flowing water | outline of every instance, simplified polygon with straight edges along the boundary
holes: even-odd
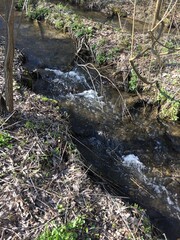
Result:
[[[120,93],[104,79],[99,77],[97,72],[95,71],[89,73],[80,66],[75,66],[69,71],[67,70],[72,63],[75,53],[75,44],[67,35],[61,34],[42,23],[29,22],[17,14],[15,27],[16,47],[23,51],[26,58],[25,67],[31,71],[38,73],[37,78],[33,86],[33,91],[61,101],[62,111],[69,113],[72,129],[73,139],[82,155],[85,163],[95,171],[98,175],[106,180],[115,190],[120,195],[129,197],[130,201],[136,202],[146,208],[154,223],[172,240],[177,239],[180,235],[180,170],[179,125],[174,123],[168,124],[157,121],[154,109],[150,106],[144,103],[135,101],[136,97],[131,96],[126,93]],[[0,24],[1,37],[3,33],[4,26],[1,19]]]

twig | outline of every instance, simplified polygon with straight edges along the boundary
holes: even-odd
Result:
[[[137,186],[149,195],[154,198],[154,196],[144,188],[144,187],[137,183],[137,181],[133,178],[129,179]]]
[[[92,64],[91,63],[83,64],[79,64],[77,63],[78,66],[83,67],[86,69],[91,68],[89,69],[95,70],[98,74],[98,75],[100,78],[101,79],[103,78],[109,81],[112,85],[117,91],[123,103],[125,102],[123,97],[120,91],[116,85],[112,80],[105,76],[101,74],[99,70]],[[132,120],[132,117],[127,107],[125,107],[126,109],[126,111]],[[126,105],[125,103],[124,106]]]
[[[171,12],[175,7],[178,1],[179,0],[176,0],[174,4],[170,10],[169,9],[171,5],[172,1],[172,0],[171,1],[168,8],[167,9],[164,15],[161,19],[151,30],[152,31],[154,31],[164,20]]]
[[[0,228],[4,231],[8,231],[14,233],[17,238],[21,240],[21,239],[17,233],[12,229],[1,227]],[[12,238],[11,237],[11,239],[12,239]]]
[[[120,215],[122,219],[125,224],[131,235],[133,240],[137,240],[136,239],[128,224],[125,220],[122,214]]]
[[[134,39],[135,25],[135,20],[136,8],[137,0],[135,0],[134,3],[133,19],[132,31],[132,35],[131,48],[131,59],[133,57],[133,53],[134,43]]]
[[[15,111],[11,113],[7,118],[1,125],[0,128],[2,128],[7,121],[13,116],[16,111]]]
[[[24,157],[23,155],[23,159],[24,161],[23,162],[26,160],[29,154],[33,148],[36,143],[36,140],[35,143],[34,141],[32,145],[26,154],[25,155]]]
[[[22,121],[18,121],[5,127],[4,126],[2,130],[8,129],[20,123]],[[17,138],[14,138],[13,136],[13,138],[17,140]]]

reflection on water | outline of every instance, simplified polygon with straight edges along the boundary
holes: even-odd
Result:
[[[75,45],[71,39],[67,35],[57,32],[56,31],[52,32],[50,27],[44,24],[46,23],[41,23],[35,22],[30,24],[29,21],[25,20],[21,24],[16,39],[16,44],[17,48],[21,50],[27,58],[26,65],[29,69],[34,69],[34,65],[37,68],[44,68],[50,66],[55,68],[59,67],[64,68],[71,64],[73,60],[75,52]],[[56,51],[53,50],[56,49]]]
[[[36,68],[44,68],[50,66],[54,68],[67,68],[73,61],[75,54],[75,44],[72,39],[68,36],[57,31],[51,31],[51,27],[47,26],[44,22],[41,23],[36,21],[32,22],[23,17],[21,17],[21,13],[16,12],[15,29],[15,45],[26,57],[26,61],[25,65],[28,69],[33,70]],[[1,37],[5,36],[5,28],[2,17],[0,17],[0,35]],[[1,2],[0,9],[2,9],[2,0]],[[53,50],[56,49],[56,51]]]

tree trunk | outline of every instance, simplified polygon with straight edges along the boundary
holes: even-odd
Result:
[[[12,112],[13,110],[13,69],[14,49],[14,0],[6,0],[5,3],[5,7],[6,23],[7,27],[6,42],[6,46],[5,61],[4,65],[5,81],[5,96],[7,108],[9,112]]]

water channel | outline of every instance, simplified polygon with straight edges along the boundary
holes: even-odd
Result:
[[[180,135],[178,123],[163,123],[158,121],[153,107],[142,102],[135,101],[136,97],[130,95],[124,92],[120,93],[104,79],[99,77],[96,71],[91,72],[90,74],[79,65],[72,66],[75,53],[75,45],[72,39],[67,36],[56,31],[44,23],[31,22],[24,18],[21,20],[21,16],[17,13],[15,26],[16,46],[25,55],[26,59],[25,66],[29,71],[37,73],[37,78],[33,85],[33,90],[37,93],[59,100],[61,104],[63,112],[67,112],[69,115],[74,140],[87,166],[92,168],[97,174],[108,182],[115,190],[117,194],[129,197],[130,201],[135,202],[146,208],[148,213],[154,224],[158,226],[166,235],[170,239],[174,240],[180,237],[180,182],[179,178],[180,168]],[[4,34],[4,27],[2,19],[0,17],[0,32],[1,38]]]

